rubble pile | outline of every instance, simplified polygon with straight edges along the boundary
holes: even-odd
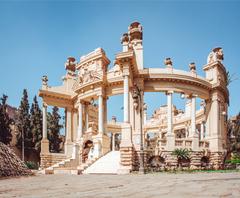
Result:
[[[26,166],[13,151],[9,147],[4,144],[0,142],[0,177],[17,176],[22,176],[33,175],[33,174],[30,169],[29,170]]]

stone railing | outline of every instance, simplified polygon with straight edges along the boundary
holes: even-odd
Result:
[[[164,147],[166,147],[167,140],[165,139],[160,139],[158,140],[159,144],[158,143],[159,147],[159,148]]]
[[[199,143],[199,147],[202,148],[209,148],[209,142],[205,140],[200,140]]]
[[[175,147],[180,148],[191,148],[192,146],[192,140],[188,139],[175,139]]]

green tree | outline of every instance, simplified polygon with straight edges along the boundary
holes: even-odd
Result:
[[[3,94],[3,95],[0,99],[1,100],[0,107],[0,142],[1,142],[7,145],[11,142],[12,137],[10,125],[12,123],[12,119],[9,118],[7,111],[7,103],[6,103],[8,96]]]
[[[33,145],[36,150],[40,152],[41,145],[42,133],[42,112],[39,106],[36,95],[33,100],[33,102],[30,111],[30,118],[31,130],[33,137]]]
[[[62,141],[60,137],[60,131],[62,127],[63,129],[63,125],[60,124],[60,121],[61,117],[58,111],[59,111],[58,107],[54,106],[52,110],[52,113],[48,113],[47,120],[48,118],[48,136],[50,148],[51,153],[52,152],[59,152],[61,151],[60,146],[60,144]]]
[[[32,149],[33,147],[33,136],[31,130],[30,120],[29,107],[28,96],[27,91],[25,88],[23,91],[23,96],[20,105],[18,109],[17,118],[17,122],[16,124],[18,129],[17,140],[17,146],[20,148],[22,148],[22,138],[24,135],[24,149]]]
[[[177,159],[178,166],[181,170],[183,162],[185,162],[189,161],[190,157],[190,151],[188,149],[184,148],[178,148],[174,150],[171,154],[176,156],[177,158]]]
[[[239,113],[236,117],[236,121],[235,119],[234,121],[230,119],[227,124],[228,128],[228,150],[230,154],[232,152],[237,153],[235,152],[240,153],[240,111]]]

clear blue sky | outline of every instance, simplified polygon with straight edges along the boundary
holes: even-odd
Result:
[[[188,70],[188,62],[196,62],[198,73],[203,76],[202,66],[206,63],[207,56],[212,48],[218,46],[223,47],[225,56],[224,64],[229,72],[239,77],[240,73],[239,59],[240,55],[240,3],[236,1],[150,1],[101,1],[9,1],[0,1],[0,67],[1,71],[0,94],[4,93],[9,96],[9,104],[18,107],[22,96],[22,89],[27,88],[29,95],[30,102],[41,86],[41,76],[46,74],[49,78],[49,84],[53,86],[61,84],[61,77],[65,74],[64,63],[70,54],[79,60],[80,56],[85,54],[98,47],[102,47],[112,62],[115,54],[121,50],[120,38],[122,33],[126,32],[129,24],[136,20],[140,22],[144,29],[144,67],[163,67],[163,61],[165,57],[172,57],[174,64],[174,68]],[[240,80],[233,82],[230,86],[230,101],[229,114],[234,115],[240,111]],[[109,103],[108,117],[115,115],[122,119],[122,96],[110,98]],[[166,98],[161,94],[148,94],[145,99],[149,106],[149,115],[153,109],[166,102]],[[173,101],[181,108],[183,102],[176,96]]]

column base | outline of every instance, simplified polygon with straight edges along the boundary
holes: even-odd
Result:
[[[191,136],[192,142],[192,150],[195,151],[199,151],[199,137],[197,136],[193,136],[192,138]]]
[[[166,147],[167,149],[165,150],[169,151],[173,151],[175,148],[175,138],[173,134],[168,134],[170,135],[167,135],[166,139],[167,137],[167,143]]]
[[[107,135],[103,134],[98,134],[98,135],[91,137],[93,138],[94,148],[94,157],[99,157],[105,154],[110,151],[110,139]]]
[[[224,152],[226,149],[223,148],[223,142],[222,138],[216,137],[209,137],[205,139],[209,141],[209,147],[212,153],[213,152]]]
[[[65,153],[67,157],[68,157],[72,156],[73,150],[73,142],[69,141],[66,141],[65,144]]]
[[[47,139],[42,139],[41,142],[41,154],[48,154],[49,152],[49,140]]]

